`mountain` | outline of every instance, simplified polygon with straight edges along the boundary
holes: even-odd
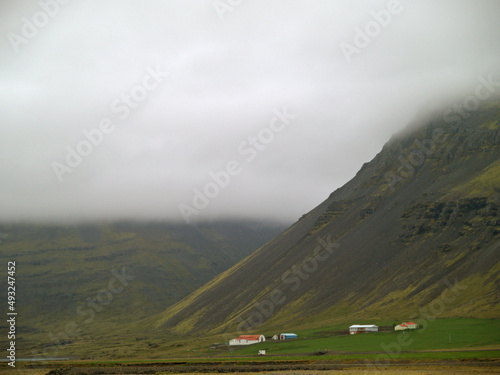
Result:
[[[0,225],[0,263],[7,268],[7,262],[16,261],[16,307],[19,317],[17,327],[19,350],[31,348],[41,349],[56,342],[72,342],[75,335],[63,333],[78,331],[81,343],[87,335],[91,343],[95,342],[97,335],[107,332],[111,337],[122,328],[125,323],[136,321],[160,312],[189,294],[248,255],[278,234],[285,227],[277,224],[250,222],[217,222],[192,225],[157,223],[132,223],[125,222],[97,225],[55,226],[51,225],[17,224]],[[7,311],[7,298],[1,298],[0,311]],[[3,291],[7,289],[6,278],[0,281]],[[6,332],[7,326],[5,321],[0,326],[0,332]]]
[[[407,318],[431,318],[452,316],[498,318],[500,257],[500,102],[491,102],[461,116],[434,115],[415,122],[391,139],[371,162],[365,164],[352,180],[332,193],[325,201],[263,247],[180,302],[148,321],[151,325],[173,335],[216,334],[227,332],[254,332],[273,327],[285,329],[313,323],[319,325],[342,320],[355,322]]]

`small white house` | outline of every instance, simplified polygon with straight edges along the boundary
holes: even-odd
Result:
[[[230,340],[229,343],[230,346],[246,345],[250,345],[259,343],[265,341],[265,336],[263,335],[242,335],[238,337],[240,338]]]
[[[370,332],[378,332],[378,326],[374,325],[353,325],[349,327],[349,331],[351,335],[356,334]]]

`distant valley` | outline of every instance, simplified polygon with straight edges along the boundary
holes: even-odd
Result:
[[[31,355],[30,350],[40,350],[59,344],[69,345],[76,342],[85,342],[84,336],[94,337],[105,332],[111,336],[125,324],[135,322],[160,312],[189,294],[257,249],[278,234],[284,228],[281,224],[250,222],[217,222],[194,225],[160,223],[133,223],[123,222],[97,225],[1,225],[0,262],[5,265],[10,261],[15,261],[17,266],[16,275],[18,323],[18,342],[20,353]],[[7,311],[6,299],[0,299],[0,310]],[[0,323],[2,331],[6,328],[5,323]]]

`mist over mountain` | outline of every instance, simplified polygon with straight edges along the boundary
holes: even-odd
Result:
[[[17,262],[18,357],[61,356],[84,358],[135,358],[139,351],[145,359],[159,345],[158,358],[175,346],[185,356],[184,338],[206,339],[256,331],[268,332],[365,320],[417,319],[425,316],[499,318],[500,129],[500,0],[409,1],[228,0],[156,1],[108,0],[99,2],[56,0],[18,0],[0,2],[0,161],[0,263]],[[0,298],[0,310],[5,311],[7,300]],[[0,347],[6,348],[5,335],[0,336]],[[0,290],[8,279],[0,275]]]
[[[372,161],[364,165],[352,180],[332,193],[326,200],[265,246],[185,299],[150,321],[154,326],[176,334],[248,332],[276,327],[285,330],[301,324],[323,325],[348,318],[370,320],[460,316],[465,317],[498,317],[500,266],[500,101],[483,103],[458,121],[445,121],[442,115],[429,117],[417,127],[415,123],[392,137]]]
[[[391,320],[445,317],[498,318],[500,236],[500,102],[492,99],[470,111],[457,122],[445,120],[446,112],[423,115],[392,137],[373,160],[363,165],[354,178],[288,228],[268,222],[220,222],[192,224],[122,222],[63,226],[5,224],[0,226],[0,260],[17,259],[19,283],[18,306],[25,318],[19,326],[21,347],[29,354],[40,353],[45,348],[86,358],[101,356],[110,358],[134,355],[139,349],[148,352],[151,338],[162,337],[163,344],[200,335],[243,333],[290,329],[300,326],[321,327],[335,322]],[[91,344],[96,340],[102,343],[102,349]]]

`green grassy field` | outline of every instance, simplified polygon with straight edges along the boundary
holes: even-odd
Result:
[[[212,350],[213,343],[225,343],[234,335],[226,334],[221,336],[199,337],[180,337],[174,338],[159,332],[157,336],[136,341],[137,332],[127,333],[127,329],[122,329],[114,335],[115,342],[111,345],[104,343],[99,336],[88,333],[83,334],[71,344],[66,347],[58,347],[56,354],[51,350],[52,357],[65,357],[79,360],[83,359],[105,361],[163,361],[175,358],[190,361],[218,361],[226,359],[234,361],[245,360],[288,359],[319,360],[324,359],[341,361],[375,359],[381,355],[386,359],[413,359],[417,360],[462,359],[500,359],[500,319],[466,319],[450,318],[431,321],[425,328],[409,333],[382,332],[355,335],[333,336],[333,332],[347,329],[349,323],[311,329],[298,329],[294,332],[300,336],[298,340],[277,342],[271,341],[246,347],[231,347],[220,350]],[[257,357],[258,350],[267,350],[266,357]],[[391,325],[393,322],[372,322],[379,325]],[[277,332],[261,332],[268,337]]]
[[[483,348],[500,349],[500,319],[491,320],[483,319],[440,319],[428,323],[424,328],[410,332],[382,332],[353,335],[325,337],[325,331],[339,329],[339,326],[330,327],[326,329],[297,332],[299,339],[286,342],[280,342],[268,341],[264,343],[236,349],[232,354],[236,356],[256,354],[260,350],[266,350],[268,355],[279,355],[324,352],[338,352],[357,353],[382,352],[396,354],[409,351],[441,351],[462,349],[466,350]]]

